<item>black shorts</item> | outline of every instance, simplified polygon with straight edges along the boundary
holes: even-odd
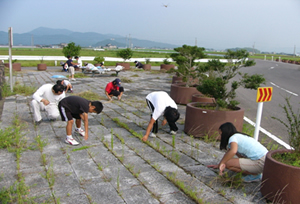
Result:
[[[70,111],[59,104],[58,106],[60,114],[62,121],[68,121],[73,120],[73,118],[77,119],[81,119],[80,115],[78,114],[72,114]]]

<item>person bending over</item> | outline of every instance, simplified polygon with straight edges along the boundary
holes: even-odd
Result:
[[[162,126],[164,126],[167,122],[170,128],[170,134],[173,135],[177,134],[178,128],[175,122],[179,119],[180,115],[180,113],[178,112],[176,103],[174,101],[166,92],[162,91],[157,91],[151,93],[146,96],[146,102],[151,112],[150,122],[149,123],[147,127],[146,132],[142,139],[143,141],[147,141],[148,137],[156,137],[156,135],[158,131],[158,121],[157,123],[158,118],[163,114],[164,118],[162,122]],[[152,133],[151,131],[152,128]]]
[[[206,167],[212,168],[219,169],[219,175],[223,175],[223,172],[226,168],[235,172],[241,172],[247,175],[242,178],[244,182],[251,182],[260,181],[262,177],[263,167],[264,169],[265,158],[268,151],[264,146],[253,138],[243,133],[238,132],[233,124],[229,122],[222,124],[219,128],[219,132],[221,136],[220,149],[225,149],[227,151],[221,160],[218,165],[209,165]],[[240,158],[234,158],[235,155]]]
[[[133,62],[135,63],[135,68],[143,68],[143,64],[141,62],[137,61]]]
[[[67,137],[66,135],[65,143],[72,145],[76,145],[80,144],[72,137],[72,127],[74,122],[73,118],[75,118],[75,125],[76,123],[75,132],[77,133],[81,136],[86,140],[88,139],[88,113],[95,113],[99,114],[103,109],[103,104],[99,101],[88,101],[88,100],[78,96],[68,96],[70,97],[66,97],[59,102],[58,107],[61,117],[62,121],[67,121],[66,132]],[[81,119],[84,123],[84,131],[81,127]]]
[[[69,92],[73,93],[73,87],[71,83],[67,80],[63,79],[64,80],[57,80],[57,82],[55,83],[63,85],[64,87],[65,92]]]

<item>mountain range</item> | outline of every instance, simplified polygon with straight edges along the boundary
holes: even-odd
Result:
[[[174,48],[180,46],[166,43],[156,42],[147,40],[143,40],[135,38],[128,38],[120,35],[110,34],[103,34],[92,32],[75,32],[65,29],[55,29],[43,27],[40,27],[29,32],[20,34],[18,33],[13,33],[13,46],[24,45],[22,46],[39,45],[46,46],[53,45],[57,45],[63,43],[68,43],[73,42],[77,45],[79,45],[82,47],[94,47],[105,46],[108,44],[114,45],[118,47],[128,47],[131,43],[133,47],[154,48]],[[8,33],[6,32],[0,31],[0,45],[8,45]]]

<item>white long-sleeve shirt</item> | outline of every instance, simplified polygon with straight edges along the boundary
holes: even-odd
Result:
[[[47,100],[51,103],[56,103],[58,106],[59,101],[65,97],[65,92],[64,92],[60,95],[55,95],[52,91],[53,84],[44,84],[46,85],[42,85],[33,95],[33,99],[39,102],[41,102],[42,99],[46,99]]]

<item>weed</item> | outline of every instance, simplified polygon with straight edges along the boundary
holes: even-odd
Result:
[[[13,91],[11,92],[10,86],[6,83],[4,83],[2,87],[2,96],[5,97],[11,96],[16,94],[28,96],[33,94],[36,90],[36,88],[34,87],[23,85],[21,85],[17,83],[13,86]]]
[[[92,146],[83,146],[79,148],[76,148],[72,149],[73,152],[82,150],[90,148]]]
[[[103,100],[106,98],[104,97],[102,97],[98,94],[92,91],[88,90],[89,91],[86,91],[75,94],[73,95],[79,96],[86,99],[90,101]]]
[[[120,192],[120,186],[119,175],[120,169],[118,169],[117,182],[117,191]]]
[[[113,151],[113,145],[114,141],[113,134],[113,130],[111,128],[111,151]]]
[[[172,135],[172,147],[175,148],[175,135]]]
[[[122,77],[121,79],[122,83],[132,83],[133,81],[132,80],[125,77]]]

